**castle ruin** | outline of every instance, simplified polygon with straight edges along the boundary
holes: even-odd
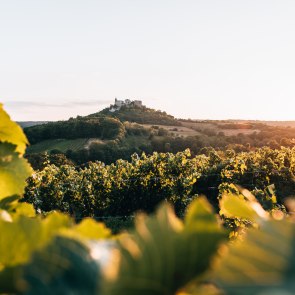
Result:
[[[142,101],[140,100],[136,100],[132,101],[129,99],[123,100],[119,100],[116,98],[115,97],[115,102],[113,106],[112,104],[109,110],[110,112],[114,112],[118,111],[124,106],[128,108],[129,107],[137,107],[141,108],[144,107]]]

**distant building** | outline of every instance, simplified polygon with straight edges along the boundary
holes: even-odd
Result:
[[[114,105],[111,105],[109,111],[111,112],[115,112],[121,109],[121,107],[125,106],[128,107],[136,106],[137,107],[143,107],[143,105],[142,101],[138,100],[132,101],[129,99],[123,100],[119,100],[116,98],[115,97],[115,101]]]
[[[118,100],[116,97],[115,100],[115,106],[121,108],[124,104],[125,106],[125,102],[121,100]]]
[[[133,102],[135,106],[140,107],[142,107],[143,106],[142,101],[138,100],[136,100]]]

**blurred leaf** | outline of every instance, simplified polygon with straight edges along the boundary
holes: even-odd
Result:
[[[50,239],[55,235],[60,234],[63,230],[71,227],[74,223],[73,221],[68,215],[57,212],[51,212],[50,214],[46,216],[46,218],[42,220],[42,236],[41,238],[48,241]]]
[[[93,223],[89,220],[84,223],[81,227],[74,225],[73,220],[67,215],[55,212],[53,212],[43,219],[39,218],[31,218],[16,214],[14,219],[10,219],[0,220],[0,294],[5,293],[16,288],[22,288],[25,284],[20,278],[20,270],[28,263],[32,260],[32,255],[38,251],[41,256],[48,251],[43,249],[50,243],[49,249],[53,249],[55,246],[52,240],[55,237],[61,237],[55,239],[68,240],[71,238],[64,236],[64,232],[73,228],[72,233],[73,241],[68,243],[70,252],[74,249],[70,248],[72,244],[84,244],[80,248],[87,248],[87,254],[89,250],[85,238],[86,234],[86,228],[87,224],[93,228],[90,228],[89,238],[94,238],[94,235],[102,237],[103,234],[108,235],[109,231],[99,223]],[[58,255],[59,251],[63,252],[67,246],[63,243],[62,250],[57,250],[58,253],[50,252],[51,256],[45,255],[42,259],[52,259],[51,264],[40,266],[38,275],[45,277],[53,274],[49,272],[56,267],[62,269],[64,260],[62,260],[63,254],[67,258],[67,253]],[[56,293],[58,294],[96,294],[94,293],[81,293],[81,286],[77,289],[77,293]],[[77,259],[80,254],[77,252],[68,255],[77,255]],[[74,290],[76,287],[75,282],[71,282]],[[99,248],[96,248],[96,255],[98,255]],[[6,278],[10,278],[10,282],[6,282]],[[83,268],[77,271],[85,271]],[[69,271],[73,275],[73,269]],[[95,229],[99,232],[94,234]],[[58,276],[58,272],[54,275]],[[89,286],[84,287],[89,289]],[[94,271],[90,269],[89,272]],[[31,294],[38,294],[37,292]],[[81,260],[85,258],[81,257]],[[53,278],[55,281],[57,278]],[[87,283],[87,280],[83,280]],[[42,292],[40,294],[46,294]],[[7,213],[10,216],[6,211],[2,211]]]
[[[102,239],[106,239],[111,237],[111,230],[106,227],[103,223],[96,222],[96,221],[90,218],[85,218],[82,222],[75,226],[69,229],[63,230],[62,233],[67,236],[72,237],[76,237],[84,239],[91,239],[95,240]]]
[[[22,269],[19,265],[14,267],[7,267],[2,270],[1,268],[0,273],[0,294],[17,294],[19,290],[18,291],[17,285],[21,285],[21,283],[22,283],[20,279],[22,275]]]
[[[21,154],[22,155],[24,154],[26,147],[28,143],[27,139],[23,131],[19,125],[11,120],[9,116],[3,109],[3,105],[1,103],[0,105],[0,142],[7,142],[16,145],[16,152]]]
[[[32,171],[30,166],[25,159],[19,157],[19,154],[15,152],[15,146],[11,144],[5,143],[0,143],[0,200],[7,197],[15,195],[19,195],[23,194],[26,183],[26,179],[31,175]]]
[[[126,235],[120,240],[121,250],[121,261],[116,278],[108,282],[106,289],[106,294],[147,294],[151,295],[156,294],[173,294],[191,280],[207,271],[209,267],[211,258],[214,254],[220,242],[225,236],[224,232],[217,227],[214,231],[212,224],[206,225],[205,220],[212,220],[208,215],[215,216],[210,212],[206,212],[207,208],[203,201],[196,200],[189,214],[187,229],[175,215],[171,207],[166,204],[162,205],[155,216],[147,217],[141,215],[137,217],[136,230],[133,235]],[[194,216],[193,211],[198,216]]]
[[[0,219],[0,265],[8,266],[12,266],[23,263],[26,263],[29,259],[32,252],[43,244],[41,237],[42,229],[41,225],[40,220],[20,216],[18,219],[13,222],[7,222]]]
[[[255,201],[247,201],[245,200],[243,195],[225,194],[220,201],[220,213],[229,218],[238,218],[247,219],[251,221],[256,222],[260,221],[263,217],[264,220],[268,216],[259,203]]]
[[[12,198],[5,198],[3,203],[2,201],[2,207],[0,203],[0,208],[2,208],[6,210],[9,214],[14,217],[19,217],[17,216],[21,215],[29,217],[34,217],[36,216],[36,212],[33,205],[28,203],[21,203],[16,200]],[[10,203],[9,201],[10,199]]]
[[[46,245],[54,235],[57,235],[61,229],[70,226],[72,223],[71,219],[67,216],[59,213],[51,213],[46,219],[32,218],[20,215],[12,222],[8,222],[0,219],[0,266],[14,266],[19,264],[23,264],[29,261],[32,253]]]
[[[99,266],[92,258],[87,247],[76,240],[63,237],[56,237],[50,244],[50,245],[34,254],[30,263],[24,267],[22,289],[22,293],[28,295],[49,295],[53,294],[58,295],[62,295],[66,294],[77,295],[85,294],[90,295],[100,294],[99,289],[100,285]]]
[[[246,235],[241,237],[227,248],[223,248],[222,257],[218,267],[214,273],[215,280],[229,295],[280,294],[295,294],[295,224],[285,221],[266,221],[260,230],[250,229]]]
[[[12,222],[13,221],[12,216],[5,210],[1,210],[0,208],[0,220],[8,222]]]
[[[183,291],[177,293],[176,295],[223,295],[224,293],[222,292],[213,285],[211,284],[204,284],[200,285],[197,285],[191,286],[187,288]]]
[[[18,204],[14,206],[13,210],[15,215],[21,215],[29,217],[34,217],[36,216],[36,212],[33,205],[28,203],[16,203]]]
[[[197,230],[202,231],[207,230],[205,231],[211,230],[215,231],[219,229],[220,228],[215,215],[211,213],[213,212],[213,210],[207,199],[203,197],[199,197],[196,201],[192,202],[189,206],[185,217],[185,229],[188,230]]]
[[[0,208],[5,210],[9,210],[11,204],[19,199],[20,198],[16,195],[8,197],[7,197],[0,200]]]

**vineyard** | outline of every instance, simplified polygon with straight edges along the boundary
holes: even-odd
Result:
[[[67,213],[76,218],[91,217],[103,219],[103,216],[129,216],[140,210],[151,214],[162,201],[167,201],[173,204],[178,216],[183,216],[187,206],[194,198],[205,194],[217,213],[219,209],[219,199],[225,192],[238,192],[234,185],[238,185],[250,191],[266,210],[284,207],[284,200],[295,193],[295,149],[287,148],[276,150],[265,147],[252,152],[236,153],[232,151],[223,152],[211,151],[208,156],[200,155],[192,158],[189,150],[175,154],[169,153],[155,153],[149,157],[144,154],[140,157],[134,155],[131,162],[120,160],[108,166],[100,162],[88,163],[84,168],[67,165],[58,166],[48,165],[44,170],[36,172],[28,181],[23,200],[32,203],[38,212],[47,212],[58,210]]]
[[[0,294],[102,294],[106,295],[125,294],[158,295],[295,294],[295,221],[294,217],[295,173],[295,149],[288,147],[277,149],[265,147],[252,151],[238,153],[232,150],[220,151],[211,150],[207,155],[192,156],[189,150],[177,153],[155,153],[151,155],[133,155],[131,161],[120,160],[107,166],[101,162],[91,162],[82,166],[62,165],[58,167],[49,163],[42,171],[33,171],[24,156],[28,142],[21,128],[9,118],[8,114],[0,107]],[[128,230],[120,231],[121,224],[114,230],[112,221],[118,218],[132,218],[135,226],[129,225]]]
[[[69,148],[70,149],[74,151],[77,151],[83,148],[86,144],[88,140],[83,138],[81,139],[68,139],[70,140],[64,139],[58,139],[46,140],[36,144],[28,147],[28,152],[31,153],[38,153],[49,150],[58,150],[62,152],[66,152]]]

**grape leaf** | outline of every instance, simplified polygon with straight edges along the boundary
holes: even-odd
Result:
[[[76,235],[81,237],[82,238],[97,240],[100,239],[106,239],[111,237],[111,230],[106,227],[103,223],[96,222],[96,221],[90,218],[85,218],[82,222],[75,226],[71,229],[68,230],[70,235],[71,234]]]
[[[208,270],[212,256],[214,255],[219,244],[225,236],[225,232],[217,226],[217,221],[212,219],[213,213],[207,211],[207,204],[202,200],[196,200],[190,209],[193,211],[188,213],[188,225],[183,224],[175,215],[171,207],[165,204],[158,210],[155,216],[149,217],[145,217],[141,215],[137,217],[136,230],[132,235],[127,235],[123,236],[120,242],[121,256],[121,262],[116,276],[109,280],[106,285],[106,294],[116,295],[121,294],[136,295],[134,294],[153,295],[174,294],[178,289],[182,287],[195,277],[199,276]],[[215,230],[211,223],[207,226],[204,220],[210,220],[216,224]],[[199,215],[199,218],[193,214]]]
[[[224,254],[219,262],[218,266],[213,275],[214,280],[230,295],[287,294],[294,294],[295,290],[295,225],[287,220],[281,221],[275,221],[271,220],[264,223],[259,230],[255,229],[250,229],[245,236],[241,237],[236,241],[224,248]]]
[[[14,266],[18,264],[25,263],[29,260],[31,253],[40,246],[43,242],[41,239],[42,228],[40,220],[21,216],[13,222],[7,222],[0,219],[0,230],[1,234],[0,239],[0,265],[5,266]]]
[[[0,143],[0,200],[7,197],[15,195],[20,195],[23,193],[26,183],[26,179],[32,174],[32,170],[26,159],[20,158],[18,153],[15,152],[15,145],[7,143]]]
[[[19,290],[26,295],[37,295],[42,294],[47,295],[54,294],[58,295],[69,294],[76,295],[85,294],[94,295],[99,294],[100,283],[99,266],[93,258],[91,257],[89,249],[83,244],[76,240],[63,237],[56,237],[46,248],[39,251],[34,254],[30,263],[24,267],[23,278],[25,282],[23,290]]]
[[[221,207],[220,213],[229,218],[240,218],[247,219],[254,222],[261,222],[268,218],[268,214],[256,200],[245,200],[244,195],[225,194],[220,201],[220,209]]]
[[[7,142],[16,145],[16,152],[20,153],[22,155],[24,154],[28,141],[24,133],[19,125],[11,120],[9,116],[3,109],[3,105],[1,103],[0,105],[0,142]]]

